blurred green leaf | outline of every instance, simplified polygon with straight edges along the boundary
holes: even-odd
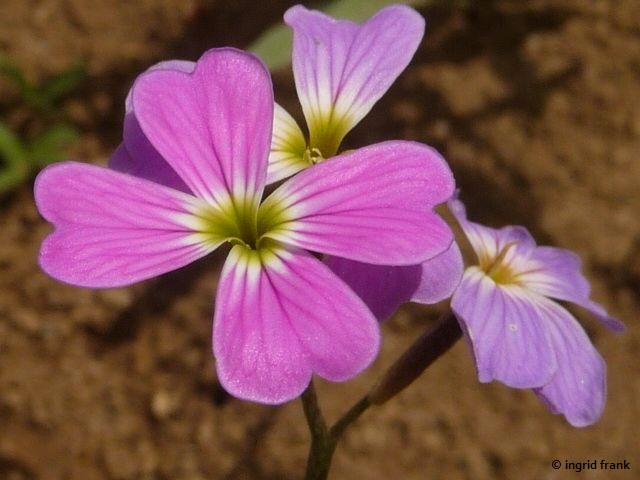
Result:
[[[46,128],[37,136],[28,142],[2,122],[0,122],[0,193],[9,191],[28,181],[32,174],[46,165],[61,160],[65,157],[65,150],[78,136],[76,130],[68,124],[56,123]],[[57,101],[77,87],[85,76],[85,68],[79,65],[68,69],[50,78],[41,87],[30,83],[19,67],[7,57],[0,54],[0,75],[5,77],[19,89],[20,101],[32,108],[32,122],[37,120],[36,125],[50,125],[58,116],[56,115]],[[29,123],[21,128],[20,132],[29,132]]]
[[[20,185],[28,178],[29,172],[29,166],[26,151],[21,141],[16,134],[11,131],[6,125],[0,122],[0,158],[3,160],[0,163],[0,193],[5,192]]]
[[[66,157],[66,148],[78,138],[78,133],[72,126],[65,124],[58,124],[50,127],[44,131],[32,141],[29,147],[28,156],[29,163],[34,167],[39,169],[47,165],[61,160]]]
[[[26,146],[16,134],[0,121],[0,193],[6,192],[19,186],[27,181],[32,173],[51,163],[62,160],[66,156],[65,149],[79,136],[72,126],[65,124],[54,125],[45,130],[27,146]]]
[[[31,87],[25,76],[23,74],[20,68],[7,57],[3,55],[0,55],[0,73],[11,82],[19,89],[21,96],[25,90]]]
[[[18,90],[20,97],[26,104],[42,113],[50,113],[55,107],[55,102],[69,93],[80,84],[86,75],[86,71],[83,65],[76,65],[50,78],[41,86],[34,85],[27,79],[19,67],[6,56],[0,55],[0,74],[12,82]]]
[[[284,67],[290,62],[292,38],[292,33],[289,27],[285,25],[279,24],[268,29],[254,42],[249,46],[249,50],[259,56],[265,63],[270,70],[274,70]]]
[[[25,165],[28,163],[26,150],[18,136],[8,127],[4,123],[0,122],[0,156],[6,165],[12,166]]]
[[[27,173],[24,170],[8,168],[3,168],[5,169],[0,169],[0,194],[7,192],[14,189],[18,187],[24,183],[28,177]]]
[[[258,55],[272,71],[290,64],[291,55],[292,35],[291,29],[282,23],[271,27],[249,46],[249,50]],[[429,0],[334,0],[321,5],[319,9],[332,16],[360,22],[368,18],[385,5],[401,3],[417,6],[421,6],[429,2]]]
[[[428,0],[403,0],[405,1],[389,0],[336,0],[327,4],[325,8],[320,9],[331,16],[338,18],[343,18],[358,22],[364,21],[386,5],[401,3],[418,7],[428,3]]]
[[[50,106],[53,106],[55,102],[69,93],[79,85],[86,75],[86,71],[83,65],[76,65],[49,79],[40,90],[45,102]]]

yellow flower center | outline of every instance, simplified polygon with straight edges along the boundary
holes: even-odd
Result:
[[[511,266],[511,262],[506,258],[509,251],[517,242],[509,242],[500,250],[496,256],[492,258],[484,256],[480,258],[480,268],[491,278],[498,284],[509,284],[516,283],[518,275],[515,269]]]

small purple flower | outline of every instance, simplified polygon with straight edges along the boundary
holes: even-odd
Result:
[[[43,216],[55,225],[55,231],[44,240],[40,254],[40,266],[53,277],[75,285],[89,287],[117,287],[141,281],[184,266],[228,242],[232,247],[221,273],[214,312],[213,347],[220,382],[234,396],[265,403],[281,403],[299,396],[314,373],[333,382],[349,379],[367,367],[378,353],[379,325],[362,300],[309,251],[325,253],[372,264],[410,265],[424,261],[444,251],[452,241],[451,229],[433,212],[433,207],[449,198],[454,187],[452,174],[443,159],[429,147],[413,142],[385,142],[345,154],[296,175],[262,201],[266,181],[274,103],[270,76],[259,59],[234,49],[213,49],[192,66],[173,62],[155,67],[137,79],[127,108],[133,125],[120,150],[126,171],[132,164],[126,159],[140,155],[155,165],[127,173],[74,162],[64,162],[44,169],[35,182],[36,203]]]
[[[274,135],[269,161],[268,184],[277,181],[335,155],[343,138],[371,109],[410,62],[424,34],[424,19],[414,10],[401,4],[385,7],[361,25],[345,20],[339,20],[298,5],[288,9],[283,19],[293,30],[292,66],[298,95],[309,132],[308,142],[294,119],[279,105],[275,106]]]
[[[625,328],[619,321],[607,315],[605,308],[589,299],[590,285],[580,272],[581,262],[577,255],[565,249],[537,245],[527,230],[519,226],[508,226],[497,230],[467,221],[464,205],[456,199],[449,201],[449,206],[478,257],[479,264],[466,269],[461,282],[453,296],[451,305],[473,350],[480,382],[496,380],[515,388],[532,388],[554,414],[563,414],[569,423],[575,426],[585,426],[594,423],[603,412],[606,395],[606,368],[603,360],[576,319],[554,300],[568,301],[586,309],[611,330],[620,331]]]

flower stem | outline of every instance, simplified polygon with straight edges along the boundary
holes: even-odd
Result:
[[[332,458],[337,442],[332,440],[328,429],[319,405],[313,381],[312,380],[301,396],[305,415],[311,436],[311,442],[306,471],[305,480],[323,480],[327,478]]]
[[[302,395],[303,408],[311,434],[311,443],[305,476],[305,480],[325,480],[328,475],[333,455],[338,442],[347,426],[357,419],[371,404],[367,396],[363,397],[350,408],[332,427],[328,429],[319,406],[313,381]]]
[[[377,384],[373,387],[368,396],[372,404],[381,405],[397,394],[412,383],[437,359],[451,348],[462,336],[462,332],[454,314],[449,309],[434,328],[427,329],[402,355],[386,372]]]
[[[335,437],[336,441],[341,437],[346,427],[356,420],[371,406],[369,395],[365,395],[348,410],[331,428],[329,432],[332,437]]]
[[[385,373],[377,384],[363,397],[350,408],[332,427],[328,428],[320,408],[313,381],[301,396],[304,412],[311,435],[311,443],[305,476],[305,480],[327,480],[332,458],[339,440],[347,427],[356,420],[372,405],[380,405],[399,393],[421,375],[426,368],[455,344],[462,334],[459,326],[452,312],[448,311],[435,328],[428,328]]]

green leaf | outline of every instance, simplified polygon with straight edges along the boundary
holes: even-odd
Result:
[[[4,193],[14,189],[18,187],[27,181],[28,175],[27,171],[17,169],[5,168],[0,170],[0,193]]]
[[[32,98],[37,97],[38,95],[37,87],[30,82],[25,76],[20,68],[6,56],[0,54],[0,74],[12,82],[18,90],[21,100],[30,105],[32,104]]]
[[[325,8],[320,9],[331,16],[338,18],[343,18],[358,22],[362,22],[374,14],[379,10],[385,6],[399,3],[416,6],[421,6],[428,2],[425,0],[407,0],[403,1],[383,0],[337,0],[327,4]]]
[[[19,137],[8,127],[4,123],[0,122],[0,156],[4,161],[4,163],[11,167],[27,165],[28,164],[26,149]]]
[[[279,24],[268,29],[255,41],[249,46],[249,50],[259,56],[265,63],[270,70],[276,70],[285,66],[290,62],[292,39],[292,33],[290,28],[283,24]]]
[[[249,50],[258,55],[271,70],[276,70],[289,64],[291,59],[292,33],[290,28],[282,23],[269,28],[249,46]],[[334,17],[347,19],[358,22],[365,20],[385,5],[401,3],[418,6],[426,3],[430,0],[333,0],[319,7],[320,10]]]
[[[27,79],[19,67],[6,56],[0,55],[0,74],[12,82],[18,90],[21,98],[25,103],[41,112],[47,113],[54,109],[55,102],[69,93],[80,84],[86,75],[86,71],[83,65],[76,65],[50,78],[41,86],[34,85]]]
[[[29,162],[33,167],[40,168],[52,163],[62,160],[66,157],[65,149],[78,138],[77,132],[72,126],[65,124],[58,124],[50,127],[44,131],[32,141],[29,147],[28,156]]]
[[[47,81],[44,86],[40,88],[40,92],[46,103],[51,106],[58,100],[68,94],[77,87],[86,75],[86,71],[83,65],[76,65],[54,76]]]
[[[21,94],[26,89],[30,87],[29,83],[19,67],[14,63],[7,57],[3,55],[0,55],[0,73],[9,80],[20,90]]]
[[[24,146],[18,136],[5,125],[0,122],[0,157],[2,160],[0,170],[0,193],[10,190],[20,185],[28,178],[29,172],[28,160]]]

